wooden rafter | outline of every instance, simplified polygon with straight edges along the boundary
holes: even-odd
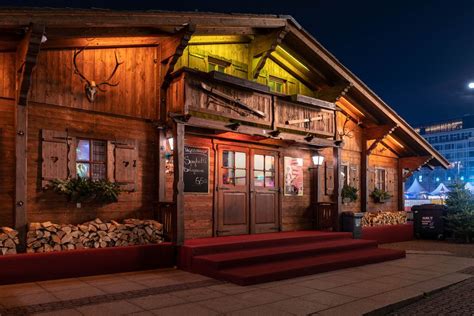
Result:
[[[270,59],[293,76],[298,79],[304,84],[314,90],[317,90],[322,83],[321,79],[317,78],[313,73],[302,68],[301,66],[297,65],[279,54],[271,54]]]
[[[399,163],[399,165],[400,169],[409,171],[404,175],[404,179],[406,179],[410,177],[414,172],[420,170],[423,166],[428,164],[433,158],[433,156],[414,156],[412,157],[404,157],[400,158]]]
[[[161,52],[162,52],[161,61],[163,68],[162,70],[163,78],[162,88],[166,88],[170,84],[171,78],[170,76],[173,71],[176,64],[178,60],[182,55],[196,29],[195,25],[191,24],[186,24],[181,30],[176,33],[173,40],[165,41],[163,44]]]
[[[324,88],[317,92],[317,98],[323,100],[331,102],[335,102],[339,100],[339,99],[347,94],[353,85],[351,84],[353,83],[347,83],[343,82],[332,86],[324,87]]]
[[[16,137],[15,141],[16,169],[15,208],[15,228],[19,231],[20,245],[20,250],[24,250],[26,246],[27,203],[27,175],[28,113],[27,107],[28,103],[28,96],[31,85],[32,74],[37,62],[37,58],[45,29],[45,25],[30,24],[24,37],[21,41],[18,47],[16,57],[16,67],[17,71],[16,84],[16,114],[15,121]]]
[[[287,27],[283,27],[275,31],[274,31],[267,35],[258,37],[255,38],[251,45],[251,50],[250,48],[251,55],[252,65],[253,69],[251,69],[251,79],[257,79],[261,71],[265,65],[267,60],[276,49],[278,45],[282,43],[283,40],[288,32]],[[256,67],[253,67],[254,63]]]
[[[395,131],[395,129],[399,126],[387,125],[379,125],[381,126],[370,127],[365,129],[364,132],[366,135],[366,140],[368,141],[373,140],[373,142],[367,150],[367,155],[370,155],[372,151],[376,148],[378,144],[382,142],[386,137]]]

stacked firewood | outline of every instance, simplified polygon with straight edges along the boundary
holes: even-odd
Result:
[[[362,220],[362,226],[373,226],[390,225],[405,224],[407,221],[407,213],[402,211],[379,211],[375,212],[366,212]]]
[[[30,223],[27,238],[27,252],[44,252],[90,248],[100,248],[158,243],[163,242],[163,225],[156,221],[150,220],[126,219],[121,223],[114,221],[104,222],[99,219],[96,219],[79,225],[61,224],[55,224],[50,222],[36,223]]]
[[[19,243],[18,232],[15,230],[11,228],[5,227],[1,227],[0,230],[0,255],[15,254],[17,253],[17,246]]]

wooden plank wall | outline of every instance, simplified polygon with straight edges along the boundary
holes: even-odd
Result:
[[[133,217],[144,218],[152,218],[155,207],[157,184],[155,180],[155,167],[154,163],[155,147],[157,142],[153,126],[143,120],[113,117],[109,115],[90,113],[71,108],[60,107],[31,102],[29,112],[29,135],[28,152],[29,156],[28,173],[28,217],[29,221],[45,221],[49,220],[62,223],[79,223],[99,217],[106,220],[114,219],[116,220]],[[77,209],[72,203],[66,203],[64,199],[51,192],[41,192],[41,144],[40,137],[41,129],[64,131],[68,129],[70,133],[80,133],[83,137],[88,135],[92,138],[108,140],[121,139],[133,139],[138,141],[139,150],[137,191],[130,193],[125,192],[119,197],[119,202],[103,206],[91,206],[83,205],[81,209]]]
[[[2,160],[0,164],[0,226],[13,226],[14,216],[14,198],[15,184],[14,180],[15,174],[15,169],[11,166],[15,166],[15,137],[14,118],[15,110],[14,106],[15,90],[15,52],[0,52],[0,156]]]
[[[85,77],[98,83],[104,81],[111,74],[115,64],[115,51],[122,65],[118,69],[111,83],[120,83],[117,87],[102,86],[107,92],[98,91],[95,102],[91,103],[87,99],[84,92],[84,85],[79,76],[74,73],[73,59],[74,49],[45,50],[40,52],[38,60],[38,65],[34,74],[30,98],[30,102],[58,105],[80,109],[144,118],[153,119],[157,118],[157,77],[158,65],[155,61],[158,53],[157,47],[131,47],[129,48],[114,48],[86,49],[77,56],[77,67]]]

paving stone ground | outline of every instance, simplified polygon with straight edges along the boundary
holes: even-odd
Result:
[[[449,287],[434,294],[428,296],[415,303],[409,305],[397,310],[389,315],[454,315],[474,315],[474,278],[471,278]]]
[[[362,315],[402,301],[422,297],[423,295],[469,279],[469,289],[472,289],[474,259],[443,255],[417,253],[408,254],[407,258],[285,280],[243,287],[174,269],[166,269],[56,280],[0,286],[0,315],[145,315],[284,315]]]

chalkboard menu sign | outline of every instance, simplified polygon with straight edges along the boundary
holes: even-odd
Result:
[[[204,148],[185,146],[184,149],[184,166],[183,170],[184,182],[184,192],[205,193],[209,193],[209,150],[206,148]]]

